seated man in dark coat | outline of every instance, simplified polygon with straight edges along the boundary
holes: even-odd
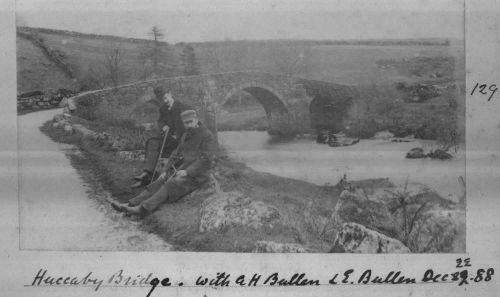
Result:
[[[171,92],[161,87],[156,87],[154,91],[157,101],[160,106],[159,112],[158,125],[159,129],[161,129],[161,133],[156,142],[148,141],[146,149],[147,150],[144,171],[139,175],[134,177],[138,182],[132,185],[133,188],[145,185],[149,183],[155,170],[156,161],[160,152],[161,147],[165,131],[169,129],[163,152],[161,157],[168,158],[174,149],[177,147],[182,135],[184,132],[184,127],[180,115],[183,112],[192,108],[174,99]]]
[[[186,131],[182,137],[179,145],[172,155],[168,164],[173,165],[176,160],[182,160],[181,164],[178,168],[174,168],[174,173],[171,177],[167,178],[166,172],[162,173],[156,181],[146,187],[146,189],[137,196],[129,200],[128,204],[123,204],[111,203],[115,209],[125,211],[132,214],[143,215],[154,212],[161,204],[175,202],[191,192],[198,188],[209,179],[209,173],[214,153],[215,143],[214,137],[210,131],[200,122],[194,110],[187,110],[182,113],[181,116]]]

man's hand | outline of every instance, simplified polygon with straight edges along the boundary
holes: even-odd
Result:
[[[162,132],[165,133],[169,128],[169,126],[168,125],[164,125],[162,128]]]
[[[187,171],[185,170],[180,170],[176,172],[176,176],[183,177],[187,176]]]
[[[165,179],[167,175],[166,171],[165,173],[164,171],[163,174],[162,172],[158,178],[159,179]]]

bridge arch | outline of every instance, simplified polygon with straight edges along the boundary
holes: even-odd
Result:
[[[328,130],[336,133],[345,130],[345,120],[351,107],[353,101],[357,94],[354,88],[350,86],[340,85],[321,81],[301,80],[306,90],[306,93],[309,99],[308,106],[310,118],[310,124],[312,129],[317,131],[322,130]]]
[[[219,105],[223,105],[233,96],[241,91],[245,91],[254,97],[263,107],[266,113],[268,125],[268,133],[272,135],[284,135],[290,123],[289,109],[286,102],[283,98],[282,94],[268,85],[256,82],[246,82],[233,87],[223,98],[219,103]]]

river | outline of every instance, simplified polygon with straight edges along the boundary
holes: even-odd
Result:
[[[85,183],[78,172],[73,168],[67,155],[80,153],[73,145],[56,143],[40,132],[39,127],[61,110],[57,109],[30,113],[18,117],[19,157],[18,161],[19,185],[20,248],[24,250],[83,250],[87,251],[104,250],[162,251],[171,250],[171,246],[156,235],[140,230],[138,222],[123,219],[121,215],[112,210],[110,206],[99,202],[109,195],[104,189],[93,189],[91,185]]]
[[[404,184],[407,178],[409,182],[424,184],[434,189],[444,197],[455,200],[462,193],[458,181],[458,176],[465,176],[465,155],[459,151],[453,160],[411,159],[404,158],[410,149],[418,146],[431,147],[438,147],[432,141],[392,142],[385,140],[361,140],[358,144],[342,147],[330,147],[324,144],[317,144],[314,139],[308,138],[296,139],[289,141],[276,141],[265,132],[253,131],[219,132],[219,141],[225,147],[232,158],[246,164],[255,170],[306,181],[320,185],[327,183],[335,185],[345,173],[349,181],[376,178],[387,178],[395,184]]]

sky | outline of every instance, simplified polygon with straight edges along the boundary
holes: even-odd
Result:
[[[84,1],[70,0],[16,0],[16,13],[18,25],[22,25],[128,37],[148,38],[148,32],[152,26],[158,26],[165,34],[165,40],[173,43],[183,41],[189,42],[233,39],[325,39],[330,40],[343,39],[412,38],[463,38],[463,0],[272,0],[210,0],[88,0]]]

